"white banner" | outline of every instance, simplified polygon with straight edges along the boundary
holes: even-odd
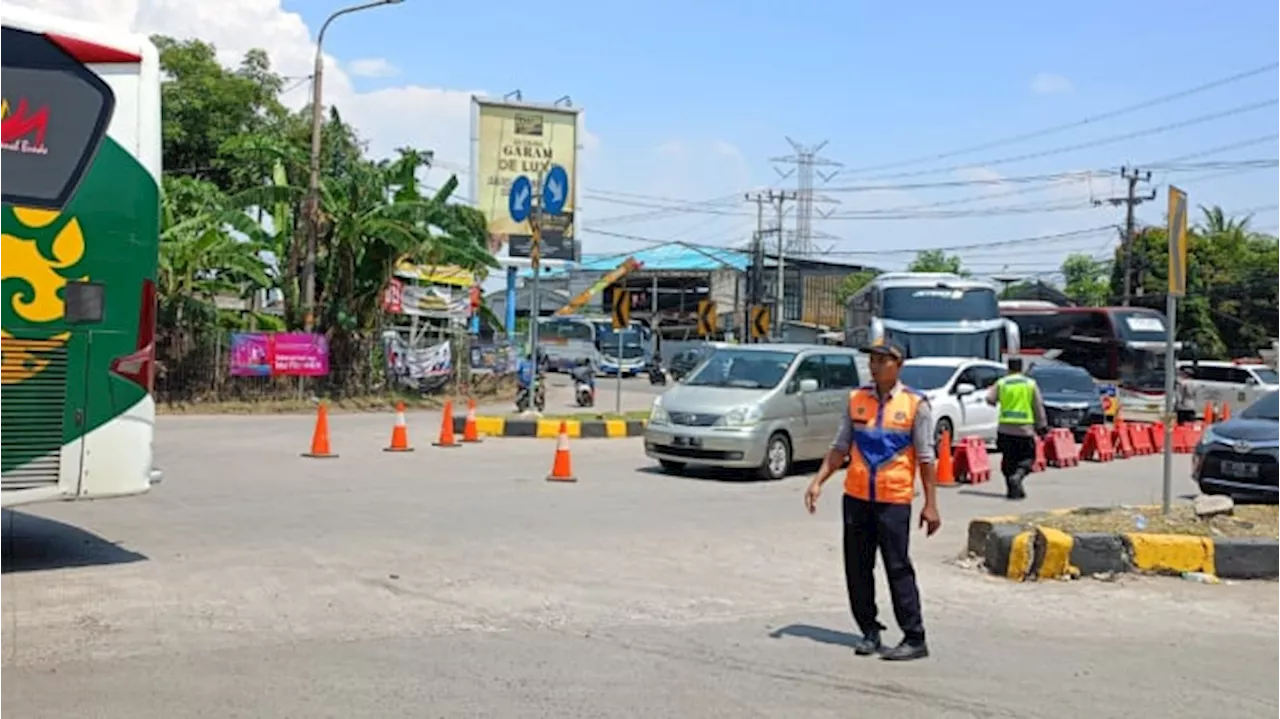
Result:
[[[448,376],[452,370],[451,346],[448,342],[424,348],[409,348],[401,338],[393,333],[388,333],[383,336],[389,375],[410,386],[415,385],[424,378]]]

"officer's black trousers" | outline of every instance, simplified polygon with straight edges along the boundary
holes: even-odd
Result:
[[[1007,484],[1019,484],[1031,473],[1035,462],[1036,450],[1036,437],[1015,435],[1000,433],[997,437],[997,447],[1001,454],[1001,470]]]
[[[843,502],[845,575],[849,599],[855,621],[864,636],[878,637],[885,627],[879,623],[873,571],[875,567],[877,548],[884,559],[895,617],[905,639],[912,643],[923,643],[925,639],[918,589],[908,550],[913,506],[905,504],[872,503],[844,495]]]

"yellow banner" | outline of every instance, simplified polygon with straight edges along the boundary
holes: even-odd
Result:
[[[538,192],[540,175],[551,163],[564,167],[570,179],[570,192],[559,223],[569,222],[568,227],[555,228],[566,237],[573,237],[574,198],[577,185],[576,167],[577,125],[578,113],[576,109],[556,109],[512,103],[496,103],[476,100],[476,206],[486,216],[492,253],[499,254],[515,239],[527,240],[532,234],[528,220],[516,224],[509,215],[508,198],[512,182],[520,175],[528,176]]]

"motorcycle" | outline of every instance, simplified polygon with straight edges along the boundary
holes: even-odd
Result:
[[[539,412],[545,411],[545,382],[540,375],[532,394],[532,403],[534,408]],[[531,397],[528,386],[518,388],[515,400],[516,408],[518,413],[523,413],[529,410]]]
[[[660,363],[650,361],[646,366],[646,370],[648,374],[651,385],[661,385],[665,386],[667,382],[666,372],[662,368]]]
[[[579,381],[575,383],[575,399],[579,407],[592,407],[594,403],[595,388],[585,382]]]

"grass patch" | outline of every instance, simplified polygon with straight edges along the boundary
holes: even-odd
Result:
[[[1197,517],[1191,505],[1172,506],[1169,516],[1162,515],[1160,506],[1120,507],[1076,510],[1068,513],[1027,515],[1023,520],[1027,526],[1040,526],[1057,529],[1070,533],[1127,533],[1136,532],[1237,538],[1250,537],[1280,539],[1280,516],[1275,506],[1263,505],[1236,505],[1233,515],[1219,515],[1205,519]],[[1138,529],[1140,515],[1146,522],[1145,528]]]

